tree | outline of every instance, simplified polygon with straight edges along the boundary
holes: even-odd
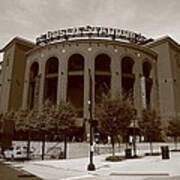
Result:
[[[15,129],[18,131],[22,131],[27,133],[27,159],[31,158],[30,157],[30,150],[31,136],[32,132],[36,129],[36,118],[38,111],[34,109],[30,110],[22,110],[22,109],[16,112],[14,123],[15,121]]]
[[[97,104],[96,109],[96,118],[98,121],[98,130],[102,133],[106,135],[111,137],[111,142],[113,151],[112,152],[112,156],[115,156],[115,150],[114,143],[115,145],[114,138],[115,136],[119,135],[123,136],[127,134],[127,130],[130,124],[134,117],[134,108],[132,104],[132,101],[128,98],[119,98],[121,97],[112,98],[109,96],[103,96],[101,102]]]
[[[0,114],[0,130],[1,130],[3,122],[3,117],[2,119],[3,115],[4,114]]]
[[[49,121],[50,129],[56,133],[58,135],[63,133],[64,137],[64,158],[66,158],[67,146],[67,135],[71,134],[72,130],[75,128],[75,124],[77,117],[77,112],[76,110],[70,102],[62,102],[58,105],[55,105],[51,106],[49,116]]]
[[[13,137],[14,129],[14,122],[13,124],[15,117],[15,112],[11,111],[0,115],[2,130],[2,135],[1,144],[2,152],[3,154],[4,150],[10,146],[11,146]]]
[[[42,142],[42,152],[41,159],[44,160],[45,150],[46,134],[50,132],[50,123],[52,119],[53,111],[53,110],[55,106],[51,101],[47,100],[43,105],[39,111],[38,112],[35,118],[35,130],[39,133],[41,134]]]
[[[0,114],[0,150],[1,148],[0,155],[2,152],[1,153],[2,149],[2,141],[1,143],[2,139],[1,141],[2,135],[2,130],[3,122],[2,118],[3,116],[4,115]]]
[[[155,110],[147,109],[145,110],[143,110],[142,114],[142,118],[139,122],[139,127],[142,134],[147,139],[145,140],[149,141],[150,145],[150,153],[153,154],[153,147],[152,142],[160,139],[161,135],[161,123],[159,117],[158,117],[156,112]]]
[[[177,139],[180,135],[180,119],[178,118],[173,117],[171,118],[170,119],[168,123],[167,132],[167,136],[169,136],[174,138],[175,149],[177,150]]]

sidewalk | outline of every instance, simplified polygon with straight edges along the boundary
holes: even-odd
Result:
[[[169,160],[162,160],[160,156],[153,156],[145,157],[137,159],[132,159],[126,160],[119,162],[108,162],[104,159],[109,155],[102,155],[94,157],[94,163],[96,167],[96,171],[88,172],[87,167],[89,162],[89,158],[83,158],[67,160],[59,160],[39,161],[35,161],[27,162],[19,164],[14,164],[15,167],[20,166],[24,169],[42,178],[47,180],[74,179],[108,179],[139,180],[144,180],[142,179],[150,180],[149,177],[154,177],[154,179],[171,179],[168,177],[172,177],[179,176],[175,178],[180,180],[180,153],[178,152],[171,152],[171,156]]]

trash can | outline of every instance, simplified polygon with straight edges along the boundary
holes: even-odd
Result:
[[[162,159],[170,159],[169,152],[169,147],[167,146],[161,146],[161,149]]]
[[[132,149],[128,148],[129,149],[125,149],[125,156],[128,160],[128,158],[132,158]]]

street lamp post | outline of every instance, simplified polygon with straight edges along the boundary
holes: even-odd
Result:
[[[90,69],[88,70],[89,74],[89,98],[88,103],[89,109],[88,107],[89,113],[90,117],[89,115],[90,130],[90,162],[87,168],[89,172],[90,171],[94,171],[95,169],[95,165],[93,163],[93,154],[94,150],[93,141],[93,124],[92,109],[92,80],[91,71]]]
[[[137,112],[138,111],[134,110],[134,114],[133,125],[133,152],[135,159],[137,157],[136,146],[136,131],[135,133],[136,126],[136,122]]]
[[[136,129],[135,124],[135,118],[133,121],[133,151],[134,157],[137,157],[136,148],[136,138],[135,127]]]

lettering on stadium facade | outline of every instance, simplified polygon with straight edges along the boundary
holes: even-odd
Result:
[[[82,38],[86,38],[91,39],[92,37],[95,38],[105,38],[115,40],[126,40],[126,41],[138,44],[144,44],[148,41],[153,39],[148,39],[143,36],[142,35],[131,31],[123,30],[115,28],[99,27],[88,26],[90,25],[83,27],[82,27],[63,29],[55,31],[50,31],[45,34],[43,34],[39,37],[36,38],[36,44],[39,45],[43,45],[50,44],[54,42],[61,41],[67,41],[73,39]]]

